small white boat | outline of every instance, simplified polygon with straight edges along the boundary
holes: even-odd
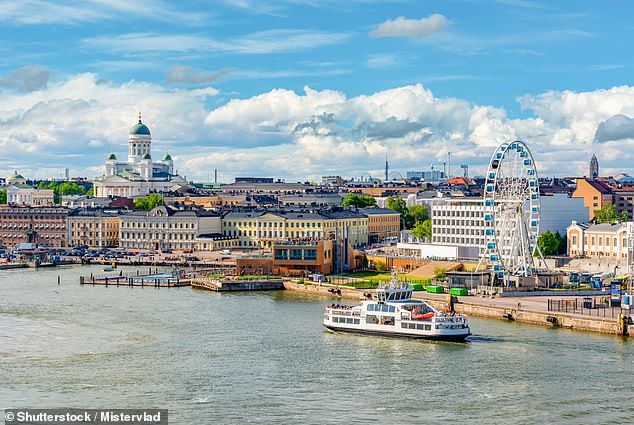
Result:
[[[108,266],[109,267],[104,267],[103,270],[105,272],[109,272],[114,271],[116,270],[112,267]]]
[[[434,308],[424,300],[412,300],[412,288],[406,283],[399,283],[397,274],[393,272],[391,281],[378,286],[376,293],[376,300],[363,301],[360,306],[352,306],[333,304],[326,307],[323,324],[327,328],[334,331],[369,334],[398,337],[452,341],[462,341],[471,334],[466,315],[454,315],[444,313]]]

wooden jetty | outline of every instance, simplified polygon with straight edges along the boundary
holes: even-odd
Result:
[[[204,277],[205,278],[195,278],[191,280],[191,284],[192,288],[195,288],[220,292],[241,291],[251,291],[274,290],[278,290],[285,289],[283,279],[279,278],[267,279],[240,280],[228,279],[216,279]]]
[[[80,285],[93,285],[116,286],[166,287],[177,287],[190,286],[191,282],[191,278],[179,276],[168,277],[164,276],[143,275],[137,274],[102,275],[92,275],[88,276],[80,276]]]

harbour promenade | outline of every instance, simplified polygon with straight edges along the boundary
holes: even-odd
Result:
[[[618,308],[600,308],[586,309],[572,308],[583,304],[585,297],[520,296],[516,297],[503,297],[459,296],[454,306],[456,313],[479,317],[539,325],[543,326],[620,335],[627,335],[627,324],[623,330],[623,324],[618,322],[620,315],[625,312]],[[285,281],[285,289],[318,295],[358,300],[368,299],[374,291],[340,286],[305,284],[294,281]],[[414,298],[421,299],[429,302],[436,308],[442,310],[447,309],[447,295],[428,293],[424,291],[414,291]],[[558,301],[557,306],[564,306],[556,311],[552,311],[553,301]],[[551,308],[549,311],[549,299]]]

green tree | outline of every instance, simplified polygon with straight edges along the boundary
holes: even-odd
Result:
[[[614,204],[606,204],[600,209],[595,212],[593,220],[598,223],[610,223],[620,221],[627,221],[627,212],[623,211],[621,214],[617,214],[616,207]]]
[[[559,249],[561,236],[557,234],[550,231],[547,231],[539,235],[537,243],[542,255],[556,255]],[[539,255],[538,251],[534,254]]]
[[[567,236],[562,236],[558,231],[556,234],[559,238],[559,244],[557,252],[558,255],[563,255],[567,254]]]
[[[406,203],[402,198],[395,196],[389,196],[386,201],[386,204],[387,208],[398,212],[402,214],[406,212]]]
[[[381,261],[376,261],[375,264],[375,268],[377,271],[381,271],[383,272],[388,270],[387,265],[385,262]]]
[[[431,240],[432,234],[432,220],[429,218],[421,222],[417,222],[412,229],[412,232],[417,238],[422,239]]]
[[[403,229],[413,229],[416,224],[420,222],[421,223],[429,218],[428,207],[419,205],[414,205],[407,208],[401,215],[401,221]]]
[[[372,207],[376,206],[376,201],[374,197],[370,196],[360,195],[352,193],[348,193],[342,202],[342,206],[350,206],[358,208]]]
[[[138,198],[134,200],[134,204],[136,209],[146,210],[150,210],[160,205],[164,205],[164,198],[156,193],[154,193],[144,197]]]
[[[86,190],[84,186],[79,185],[75,182],[63,182],[59,187],[59,191],[61,195],[82,195],[86,193]]]
[[[7,204],[7,190],[5,189],[1,190],[0,191],[0,204]]]
[[[442,267],[435,267],[434,270],[434,279],[444,281],[446,278],[446,274],[447,272],[446,268]]]
[[[94,196],[94,188],[92,187],[86,192],[86,196]]]

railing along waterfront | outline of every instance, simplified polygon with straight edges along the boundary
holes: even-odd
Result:
[[[586,297],[582,299],[575,298],[573,299],[548,299],[548,311],[599,317],[610,318],[616,318],[625,311],[629,313],[629,310],[625,310],[620,307],[611,307],[609,297]]]

